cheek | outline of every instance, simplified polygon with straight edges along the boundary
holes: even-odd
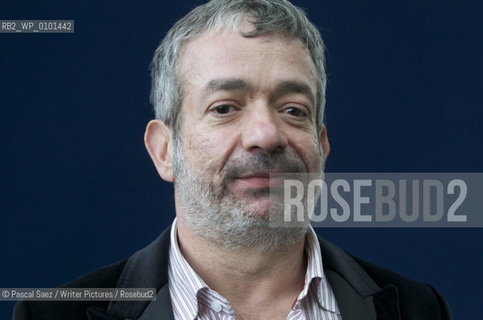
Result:
[[[187,142],[184,146],[186,156],[187,156],[192,164],[192,167],[199,171],[203,175],[214,175],[219,169],[223,162],[223,156],[226,150],[225,149],[226,140],[223,135],[198,134],[201,132],[207,132],[201,128],[194,128],[191,134],[187,134],[185,135]]]
[[[320,170],[321,158],[320,149],[320,145],[318,139],[312,136],[308,137],[305,137],[305,139],[301,139],[293,142],[296,147],[297,151],[301,156],[303,160],[307,166],[309,172],[317,172]]]

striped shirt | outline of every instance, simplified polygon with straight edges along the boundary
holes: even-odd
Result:
[[[183,256],[179,248],[177,236],[176,218],[171,228],[171,244],[169,252],[169,264],[168,268],[169,286],[174,316],[175,320],[235,320],[235,312],[228,301],[222,296],[208,286],[191,267]],[[307,260],[307,267],[304,287],[293,305],[286,319],[291,320],[342,320],[331,286],[324,275],[320,247],[314,231],[311,226],[306,236],[305,249]]]

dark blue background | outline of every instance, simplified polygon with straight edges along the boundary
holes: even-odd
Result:
[[[91,1],[3,1],[0,5],[0,19],[75,19],[75,34],[0,34],[0,130],[1,134],[0,181],[0,287],[54,287],[96,268],[124,258],[148,243],[168,225],[174,216],[171,185],[160,180],[144,148],[143,135],[146,123],[153,115],[148,100],[150,82],[148,67],[153,52],[169,27],[199,1],[177,0],[175,4],[162,1],[141,4],[130,1],[95,2]],[[326,166],[329,172],[482,172],[483,42],[483,2],[474,0],[314,1],[293,1],[308,10],[310,18],[320,27],[328,48],[327,58],[329,74],[327,120],[333,150]],[[432,283],[444,294],[451,306],[456,319],[481,319],[483,252],[482,229],[458,229],[320,229],[320,233],[354,254],[421,281]],[[0,303],[0,319],[9,319],[13,303]]]

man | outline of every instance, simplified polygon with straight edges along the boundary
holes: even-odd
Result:
[[[337,247],[317,237],[307,221],[294,228],[272,228],[269,218],[280,213],[276,201],[270,197],[269,189],[281,183],[270,179],[270,173],[321,173],[329,150],[327,131],[322,124],[326,82],[323,43],[318,32],[301,11],[285,0],[214,0],[195,9],[173,26],[155,53],[152,66],[152,98],[157,118],[148,124],[145,136],[146,146],[160,176],[167,181],[174,182],[175,192],[176,220],[158,239],[126,260],[93,272],[68,284],[67,287],[157,288],[156,301],[68,302],[18,303],[13,319],[314,319],[450,319],[449,311],[441,296],[428,285],[417,283],[352,257]]]

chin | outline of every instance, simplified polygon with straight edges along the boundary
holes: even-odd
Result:
[[[258,218],[266,220],[268,220],[271,214],[273,214],[273,200],[269,199],[258,199],[250,201],[249,202],[246,206],[248,208],[249,216],[251,217]]]

